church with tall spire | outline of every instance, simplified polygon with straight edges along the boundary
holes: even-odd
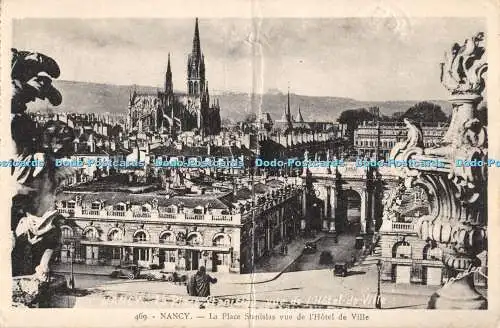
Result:
[[[300,106],[299,106],[297,114],[294,120],[291,111],[290,88],[288,88],[287,98],[287,102],[282,115],[280,119],[274,122],[274,129],[284,133],[292,132],[293,130],[302,129],[310,129],[309,125],[304,121],[301,111]]]
[[[187,74],[186,85],[187,89],[185,94],[176,94],[174,90],[171,65],[171,54],[168,54],[167,66],[165,76],[164,89],[154,94],[135,90],[131,93],[130,97],[127,124],[130,131],[157,133],[166,133],[172,135],[185,131],[195,130],[201,135],[211,135],[219,133],[221,128],[220,109],[218,101],[210,104],[210,98],[208,84],[205,73],[205,60],[201,46],[198,18],[196,17],[192,48],[187,58]]]

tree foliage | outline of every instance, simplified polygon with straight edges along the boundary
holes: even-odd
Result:
[[[370,121],[376,118],[365,108],[361,108],[359,109],[352,109],[343,111],[338,119],[339,123],[347,125],[347,131],[354,131],[358,125],[364,121]]]
[[[400,119],[406,118],[418,122],[448,122],[448,117],[442,110],[440,106],[430,102],[424,101],[416,104],[408,109]]]

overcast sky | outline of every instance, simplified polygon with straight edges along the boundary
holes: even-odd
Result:
[[[211,91],[265,92],[271,90],[286,92],[289,83],[292,93],[315,96],[330,96],[349,97],[361,100],[409,100],[446,99],[448,95],[439,82],[439,63],[453,42],[460,42],[479,31],[485,31],[485,20],[469,18],[438,18],[400,19],[389,18],[277,19],[200,19],[199,24],[202,50],[205,56],[206,74]],[[61,79],[127,85],[132,84],[162,86],[169,51],[171,55],[174,85],[175,90],[185,90],[187,54],[191,51],[194,26],[194,19],[92,19],[29,19],[17,20],[14,25],[13,47],[25,50],[35,50],[51,56],[59,63],[62,71]]]

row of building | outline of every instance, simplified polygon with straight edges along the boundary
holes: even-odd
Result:
[[[139,185],[114,183],[109,179],[105,182],[93,182],[68,189],[59,196],[56,205],[58,211],[66,216],[62,231],[62,247],[59,258],[62,263],[73,260],[90,265],[114,265],[132,263],[145,267],[157,266],[168,271],[196,270],[202,265],[212,272],[246,272],[251,270],[253,262],[280,244],[294,237],[298,232],[303,215],[302,210],[303,193],[300,181],[291,179],[271,179],[251,182],[245,181],[232,190],[229,185],[206,189],[202,193],[186,188],[164,190],[152,185]]]

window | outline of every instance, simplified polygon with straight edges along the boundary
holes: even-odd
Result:
[[[221,234],[221,235],[216,236],[213,241],[213,245],[215,246],[222,247],[226,247],[230,246],[230,240],[229,236]]]
[[[138,260],[141,261],[149,261],[149,250],[144,248],[140,248],[138,249],[137,250]]]
[[[197,233],[192,233],[187,239],[188,246],[189,245],[200,245],[202,242],[201,236]]]
[[[161,244],[175,244],[176,240],[176,238],[173,232],[169,231],[165,231],[167,232],[163,232],[160,236],[159,241]]]
[[[406,242],[400,242],[396,244],[393,249],[393,257],[398,258],[411,258],[411,246]]]
[[[101,209],[101,205],[100,202],[93,202],[91,205],[91,209],[94,210],[99,210]]]
[[[99,235],[97,229],[95,227],[91,227],[84,233],[84,237],[89,240],[94,240],[99,239]]]
[[[423,259],[426,260],[441,260],[442,256],[442,250],[437,247],[431,247],[430,245],[426,245],[423,250]]]
[[[143,242],[147,241],[147,237],[145,232],[143,231],[139,231],[134,234],[134,239],[133,237],[134,242]]]
[[[111,241],[117,241],[122,240],[122,234],[120,230],[118,229],[114,229],[110,231],[108,235],[108,240]]]
[[[62,227],[61,228],[61,235],[63,239],[72,238],[73,236],[73,231],[70,227],[66,227],[64,226]]]
[[[75,207],[75,201],[68,201],[67,204],[67,208],[72,209],[76,208]]]

